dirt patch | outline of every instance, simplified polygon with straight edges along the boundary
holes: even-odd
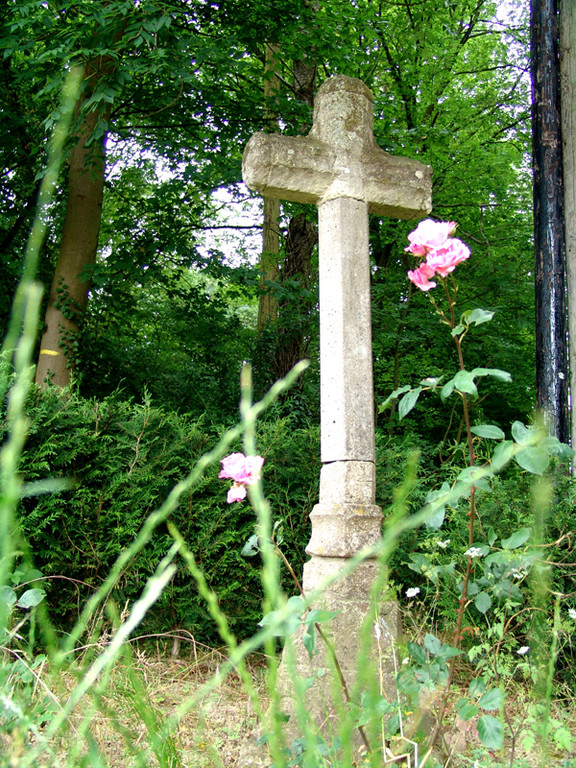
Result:
[[[257,725],[257,718],[247,693],[238,675],[233,673],[183,716],[173,738],[156,747],[163,755],[150,748],[150,733],[159,732],[166,719],[174,715],[184,702],[190,701],[206,682],[211,679],[225,659],[218,650],[190,659],[155,658],[138,652],[134,670],[136,677],[128,671],[123,675],[120,667],[114,674],[109,684],[109,693],[100,700],[98,710],[91,715],[89,733],[106,757],[107,765],[113,768],[127,768],[136,761],[135,751],[148,753],[151,765],[158,764],[160,758],[166,760],[172,752],[174,766],[190,768],[236,768],[243,743],[255,737],[251,736]],[[265,701],[264,667],[261,658],[254,658],[249,665],[251,678],[261,700]],[[76,730],[80,729],[84,713],[77,712],[72,720],[76,720]]]

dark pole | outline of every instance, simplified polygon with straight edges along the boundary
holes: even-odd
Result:
[[[565,263],[565,245],[563,219],[563,188],[560,108],[557,0],[531,0],[532,139],[533,153],[534,197],[536,354],[537,404],[545,413],[550,433],[564,442],[569,442],[568,369]]]

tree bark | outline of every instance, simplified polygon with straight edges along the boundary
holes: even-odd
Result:
[[[107,119],[108,115],[95,108],[82,119],[70,157],[66,211],[60,248],[47,306],[36,372],[36,383],[42,387],[48,379],[54,384],[63,387],[69,384],[75,367],[76,351],[79,341],[79,333],[86,308],[91,281],[89,268],[95,263],[101,220],[105,165],[105,147],[103,138],[87,145],[100,119]],[[102,72],[102,60],[87,65],[85,78],[90,86],[90,80]],[[81,113],[83,103],[92,95],[93,87],[88,87],[78,101],[77,114]]]
[[[279,281],[279,235],[278,222],[280,211],[280,201],[274,198],[265,197],[263,208],[263,245],[260,263],[260,295],[258,311],[257,330],[259,335],[267,325],[276,321],[278,313],[278,302],[270,284]],[[275,74],[279,65],[278,53],[279,45],[266,44],[264,97],[266,108],[266,116],[269,121],[277,121],[277,114],[274,102],[274,97],[281,85]]]
[[[563,189],[558,64],[558,37],[556,0],[531,0],[532,137],[533,151],[536,316],[536,372],[537,404],[544,412],[550,432],[563,441],[569,440],[567,337],[565,287],[565,252],[563,218]]]
[[[576,418],[574,400],[576,396],[576,91],[576,5],[573,0],[562,0],[560,11],[560,64],[561,86],[561,114],[564,192],[564,220],[566,251],[567,288],[568,298],[568,326],[571,405],[571,446],[576,449]]]
[[[305,358],[310,337],[310,315],[315,300],[305,301],[301,298],[296,302],[287,301],[280,303],[279,316],[282,334],[278,336],[273,366],[275,379],[284,378],[296,363]],[[307,220],[304,214],[298,214],[291,219],[286,242],[284,262],[280,279],[286,281],[290,280],[297,281],[302,288],[309,289],[311,270],[311,256],[318,238],[316,227]]]

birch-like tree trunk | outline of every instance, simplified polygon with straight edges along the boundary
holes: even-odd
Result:
[[[576,449],[576,413],[574,400],[576,396],[576,90],[576,3],[572,0],[562,0],[560,10],[560,53],[562,142],[564,181],[564,217],[566,252],[568,307],[568,323],[571,403],[571,446]]]
[[[49,296],[36,371],[36,383],[41,386],[48,380],[57,385],[63,387],[69,384],[73,374],[80,329],[87,304],[90,285],[90,268],[95,263],[101,220],[105,165],[105,150],[103,137],[89,144],[100,119],[106,120],[109,115],[96,108],[86,114],[80,124],[69,160],[66,212],[59,253]],[[93,92],[90,81],[97,78],[102,71],[102,59],[87,65],[84,77],[89,86],[81,96],[77,106],[77,115],[81,114],[83,105]],[[110,63],[105,61],[104,66],[108,67]]]

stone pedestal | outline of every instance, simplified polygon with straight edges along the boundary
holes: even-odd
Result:
[[[390,601],[370,602],[371,590],[378,576],[379,564],[375,561],[365,561],[353,572],[330,585],[313,607],[339,613],[321,626],[333,647],[348,691],[353,701],[359,702],[360,692],[357,688],[357,678],[369,675],[372,681],[378,680],[382,695],[391,700],[396,697],[394,651],[400,629],[400,615],[397,603]],[[319,732],[329,743],[332,736],[338,732],[339,722],[338,713],[347,707],[346,698],[330,652],[321,637],[316,636],[316,653],[311,659],[302,641],[302,630],[284,652],[279,672],[280,710],[290,717],[285,727],[288,745],[302,734],[297,718],[298,709],[294,699],[296,687],[292,678],[295,673],[301,681],[314,678],[314,683],[305,691],[305,709],[315,723]],[[315,587],[334,576],[347,564],[346,559],[333,557],[314,557],[304,566],[304,585],[310,584]],[[357,730],[353,735],[356,748],[363,745]]]
[[[339,613],[332,619],[321,625],[335,651],[339,666],[352,700],[359,703],[361,692],[357,687],[358,678],[377,684],[381,693],[391,702],[396,696],[396,664],[393,656],[400,631],[400,613],[397,603],[390,601],[370,602],[370,591],[378,575],[378,563],[372,560],[362,563],[354,572],[331,584],[313,607]],[[288,748],[304,735],[304,725],[299,718],[299,713],[305,712],[326,744],[331,745],[341,725],[341,716],[347,705],[346,696],[339,680],[332,657],[321,637],[316,633],[316,654],[310,657],[302,641],[303,627],[286,645],[279,668],[276,689],[279,696],[278,714],[287,719],[283,727],[285,743]],[[336,575],[348,563],[346,558],[313,556],[304,568],[304,585],[309,584],[315,588],[324,581]],[[240,768],[267,768],[271,762],[267,748],[258,744],[258,734],[254,734],[244,746],[239,764]],[[360,750],[364,744],[357,729],[352,734],[354,751]],[[302,700],[297,702],[298,690],[302,691]],[[275,713],[269,712],[268,717],[272,718]],[[365,635],[366,645],[361,642]]]

